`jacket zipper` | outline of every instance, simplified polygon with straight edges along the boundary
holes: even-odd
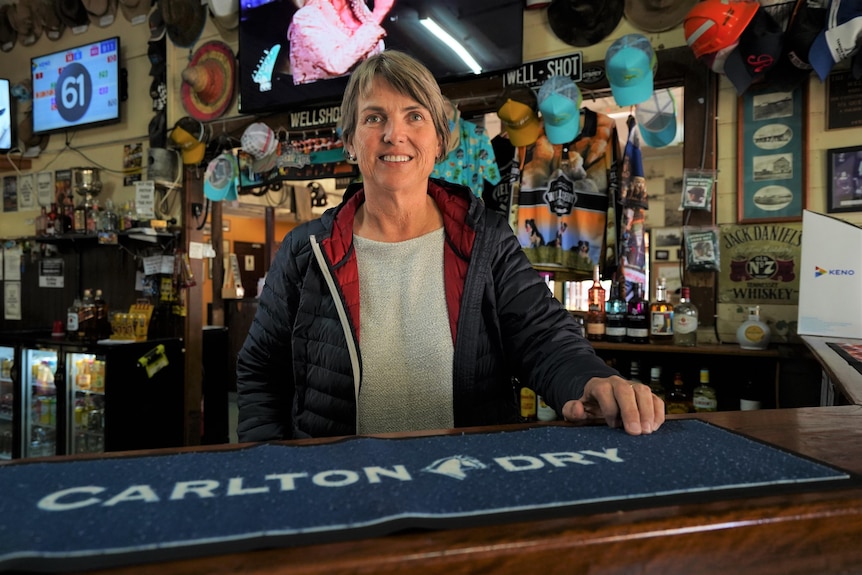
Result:
[[[355,422],[354,433],[358,433],[359,427],[358,400],[360,385],[360,374],[358,353],[346,310],[328,264],[316,239],[315,235],[311,235],[309,239],[312,250],[318,263],[335,304],[348,347],[353,374],[355,409]]]

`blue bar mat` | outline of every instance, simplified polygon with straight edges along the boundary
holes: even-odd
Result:
[[[835,468],[697,420],[671,420],[653,435],[634,437],[612,428],[547,426],[513,431],[401,439],[352,438],[325,445],[295,446],[264,444],[235,450],[74,461],[24,462],[0,467],[0,569],[40,571],[99,568],[278,546],[305,544],[381,535],[404,529],[440,529],[643,507],[661,502],[701,501],[770,492],[846,486],[859,478]]]

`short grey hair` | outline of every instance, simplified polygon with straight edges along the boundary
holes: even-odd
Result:
[[[341,103],[341,119],[342,138],[345,144],[351,142],[356,131],[358,119],[358,103],[360,96],[367,96],[371,92],[374,79],[378,78],[384,80],[400,93],[411,98],[430,111],[435,130],[441,142],[441,157],[436,158],[439,162],[445,157],[450,137],[450,131],[444,98],[436,81],[431,72],[419,61],[403,52],[392,50],[386,50],[365,60],[352,72]]]

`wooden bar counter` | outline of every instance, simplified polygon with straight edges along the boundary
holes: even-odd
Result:
[[[439,531],[416,531],[369,539],[290,548],[272,549],[149,564],[89,573],[184,575],[217,574],[351,574],[427,573],[450,575],[465,573],[558,574],[592,573],[647,574],[797,574],[862,573],[862,487],[819,490],[813,486],[811,491],[753,497],[729,496],[726,500],[679,505],[663,504],[631,511],[599,513],[561,518]],[[846,405],[829,407],[701,414],[696,417],[862,475],[862,406]]]

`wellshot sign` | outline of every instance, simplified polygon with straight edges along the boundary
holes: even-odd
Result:
[[[528,62],[515,69],[506,71],[503,75],[504,86],[524,85],[537,90],[550,76],[560,75],[569,77],[573,82],[577,83],[582,81],[583,52],[576,52],[565,56]]]
[[[595,509],[613,511],[644,504],[651,498],[762,488],[847,479],[847,473],[695,420],[671,420],[652,435],[633,437],[621,430],[604,427],[543,426],[509,431],[395,439],[360,437],[313,445],[264,444],[231,450],[199,451],[157,455],[11,463],[0,467],[0,570],[75,570],[184,557],[384,535],[403,528],[451,528],[548,517],[549,513],[568,515]],[[711,450],[691,450],[691,445],[713,445]]]

